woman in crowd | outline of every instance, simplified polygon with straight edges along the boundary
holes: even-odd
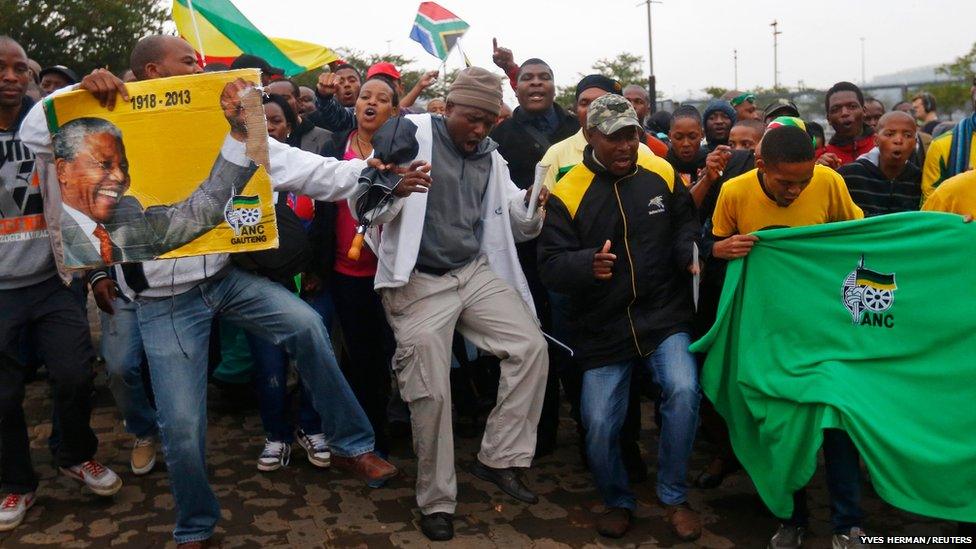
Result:
[[[670,146],[666,159],[676,169],[686,186],[690,186],[697,182],[700,172],[704,167],[707,154],[706,149],[701,146],[703,135],[702,119],[698,109],[691,105],[682,105],[674,111],[668,135]]]
[[[386,414],[390,383],[390,362],[395,344],[378,295],[373,288],[378,260],[368,245],[364,245],[358,260],[350,260],[347,255],[355,234],[357,224],[346,202],[316,204],[316,215],[312,235],[315,258],[325,260],[323,278],[331,287],[335,308],[350,360],[342,362],[342,370],[376,432],[376,451],[385,456],[389,449]],[[356,128],[335,134],[324,150],[325,155],[340,159],[367,158],[372,154],[372,136],[383,124],[397,113],[399,98],[393,83],[383,76],[374,76],[363,84],[354,107]]]

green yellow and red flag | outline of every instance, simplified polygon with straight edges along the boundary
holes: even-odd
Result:
[[[288,77],[321,67],[340,59],[329,47],[292,39],[268,37],[249,21],[230,0],[174,0],[172,14],[179,34],[191,44],[205,65],[218,62],[230,65],[235,58],[245,53],[258,56],[266,60],[272,66],[281,68]]]

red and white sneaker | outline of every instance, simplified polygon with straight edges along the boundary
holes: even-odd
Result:
[[[14,529],[22,523],[26,515],[27,510],[35,503],[35,492],[30,492],[25,494],[8,494],[0,504],[0,531],[9,531]]]
[[[94,460],[90,460],[68,468],[62,467],[59,470],[65,475],[81,482],[88,486],[95,494],[102,496],[111,496],[118,492],[121,488],[123,483],[120,477],[107,467]]]

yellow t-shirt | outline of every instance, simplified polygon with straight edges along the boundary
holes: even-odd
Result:
[[[923,211],[936,211],[966,215],[976,215],[976,171],[970,170],[946,180],[934,190],[922,206]]]
[[[927,150],[923,169],[921,190],[923,204],[941,184],[948,179],[945,176],[951,149],[953,132],[950,131],[932,140]],[[970,169],[976,167],[976,139],[972,139],[970,154]]]
[[[788,207],[778,206],[774,200],[768,197],[761,187],[756,169],[728,181],[721,188],[712,220],[713,224],[712,232],[716,237],[724,238],[737,234],[747,234],[766,228],[803,226],[864,218],[863,212],[852,200],[842,176],[825,166],[816,165],[812,179],[796,200]]]
[[[543,166],[549,166],[543,185],[551,192],[556,182],[569,172],[573,167],[582,162],[584,150],[587,144],[582,128],[576,134],[550,146],[540,162]],[[643,143],[639,143],[639,153],[654,156],[653,152]]]

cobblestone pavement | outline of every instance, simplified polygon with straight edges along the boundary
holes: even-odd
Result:
[[[211,389],[209,412],[208,456],[212,483],[224,510],[217,532],[225,547],[425,547],[430,545],[418,530],[413,491],[416,464],[407,441],[399,440],[390,457],[403,471],[388,487],[372,490],[341,472],[314,469],[297,447],[289,467],[272,473],[259,473],[254,465],[264,439],[256,409],[233,409]],[[562,419],[560,445],[555,454],[538,459],[525,478],[541,497],[538,505],[523,505],[466,472],[477,449],[478,439],[457,439],[459,501],[454,542],[439,544],[446,548],[575,547],[763,547],[777,524],[761,504],[747,476],[740,472],[730,477],[719,490],[691,491],[691,504],[702,513],[705,526],[702,538],[694,543],[680,543],[669,531],[654,496],[653,479],[635,487],[640,501],[632,531],[620,541],[608,541],[595,534],[594,519],[601,506],[590,477],[580,464],[571,419]],[[29,385],[25,402],[35,465],[41,478],[37,502],[19,529],[0,536],[1,547],[172,547],[173,503],[164,464],[144,478],[131,475],[127,460],[132,438],[124,433],[100,368],[96,408],[91,421],[101,441],[97,457],[122,475],[125,485],[114,498],[103,499],[82,490],[75,482],[57,474],[46,447],[51,425],[47,383],[42,380]],[[865,485],[866,530],[873,535],[951,535],[956,532],[953,524],[899,512],[882,501]],[[810,488],[812,535],[805,547],[830,547],[827,501],[822,475],[817,475]],[[651,429],[642,436],[644,455],[652,464],[656,450],[656,435]],[[699,441],[691,469],[698,472],[706,463],[710,447]]]

